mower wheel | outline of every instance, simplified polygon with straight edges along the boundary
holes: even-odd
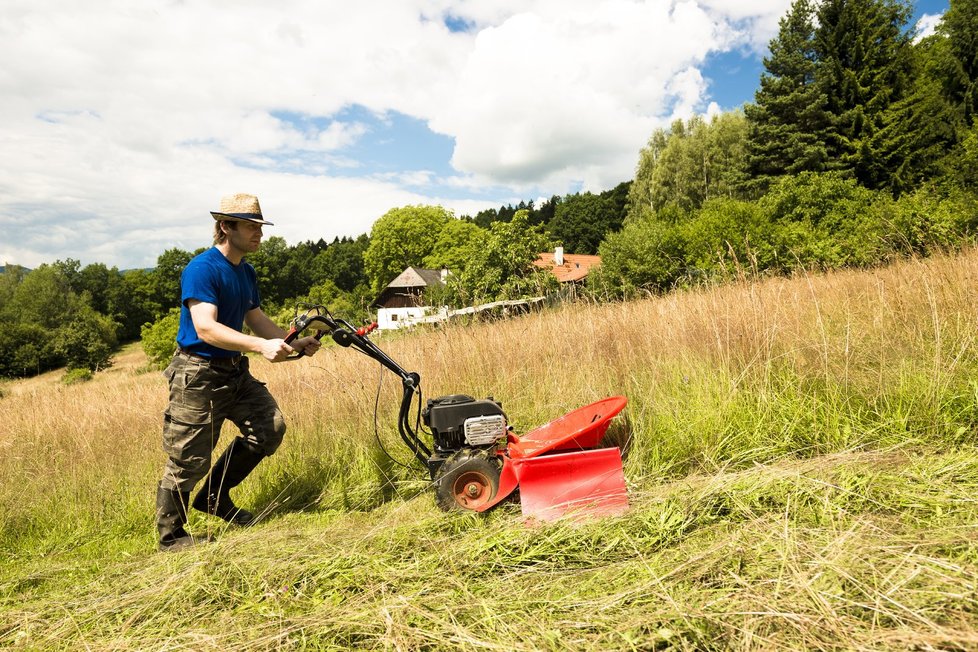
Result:
[[[465,448],[457,452],[444,461],[434,480],[436,499],[439,507],[445,511],[460,510],[473,510],[489,502],[498,491],[501,468],[498,459],[492,451]]]

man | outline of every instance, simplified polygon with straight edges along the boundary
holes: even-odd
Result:
[[[156,516],[160,550],[176,550],[196,543],[185,529],[188,502],[193,508],[242,526],[252,523],[255,516],[233,504],[228,491],[236,486],[267,456],[275,452],[287,429],[281,412],[267,388],[249,373],[249,360],[242,352],[258,353],[271,362],[280,362],[296,351],[312,356],[321,344],[313,337],[304,337],[286,345],[284,331],[262,312],[255,269],[242,258],[260,247],[263,225],[272,225],[263,219],[257,196],[238,194],[222,198],[218,212],[210,212],[215,220],[214,246],[190,260],[181,277],[181,312],[176,352],[165,373],[169,383],[169,406],[164,414],[163,447],[169,458],[157,494]],[[241,431],[210,469],[212,454],[225,419],[230,419]],[[204,485],[190,504],[190,491],[207,475]],[[254,335],[241,332],[245,323]]]

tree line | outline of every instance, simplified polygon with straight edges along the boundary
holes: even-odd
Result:
[[[376,291],[408,265],[443,266],[455,271],[439,300],[452,303],[508,297],[520,292],[546,290],[546,279],[532,265],[533,254],[561,243],[569,253],[600,253],[603,265],[587,277],[588,290],[595,299],[619,298],[743,274],[781,274],[803,269],[878,265],[899,256],[928,254],[970,243],[977,223],[978,133],[974,121],[978,87],[978,0],[952,0],[935,34],[919,40],[910,25],[911,5],[901,0],[796,0],[781,20],[752,104],[708,119],[699,115],[654,132],[641,152],[634,179],[604,193],[551,198],[538,208],[529,203],[454,221],[443,216],[412,224],[404,210],[394,211],[375,223],[365,261]],[[520,219],[522,237],[501,227]],[[528,237],[538,238],[532,247],[523,246]]]
[[[408,206],[391,209],[360,237],[291,244],[272,236],[248,259],[258,271],[265,311],[284,324],[298,302],[325,304],[355,320],[366,318],[379,291],[408,266],[451,269],[450,281],[432,301],[455,305],[556,291],[553,278],[532,266],[537,255],[559,244],[569,253],[599,253],[603,265],[588,277],[587,289],[595,299],[618,298],[742,274],[780,274],[802,269],[876,265],[903,255],[925,255],[970,243],[978,223],[978,129],[975,125],[978,85],[978,0],[952,0],[935,34],[918,40],[910,27],[911,5],[901,0],[796,0],[781,20],[753,101],[740,109],[708,118],[697,116],[655,131],[640,152],[635,177],[606,192],[556,195],[536,206],[532,200],[458,217],[440,206]],[[172,249],[161,254],[154,269],[122,271],[96,264],[82,268],[72,259],[29,271],[13,266],[0,276],[0,376],[24,376],[62,365],[92,370],[107,366],[115,343],[140,338],[171,349],[181,270],[195,253]]]
[[[376,221],[369,235],[288,244],[282,237],[271,236],[246,260],[256,268],[264,311],[279,323],[287,324],[299,304],[322,304],[354,321],[366,321],[373,312],[372,303],[382,288],[410,264],[460,271],[469,260],[481,259],[481,272],[473,265],[469,267],[470,290],[458,290],[458,301],[503,291],[516,296],[520,291],[525,259],[551,247],[552,236],[544,234],[547,227],[588,252],[596,253],[602,229],[582,230],[572,216],[585,217],[596,202],[610,206],[606,229],[621,227],[627,196],[627,183],[608,193],[553,197],[537,209],[530,200],[458,218],[441,206],[410,206],[393,209]],[[32,270],[9,264],[0,275],[0,378],[29,376],[64,366],[71,370],[92,372],[108,367],[117,344],[142,339],[153,357],[162,358],[172,353],[180,300],[180,276],[188,261],[202,250],[190,251],[174,248],[159,254],[154,268],[121,271],[98,262],[82,267],[76,259],[59,260]],[[526,250],[515,258],[499,249],[520,247]],[[479,243],[489,235],[498,246],[488,248]],[[481,282],[483,278],[493,278],[491,289]]]
[[[641,152],[623,229],[608,234],[601,244],[602,268],[588,280],[596,295],[626,295],[637,290],[662,291],[680,284],[744,273],[788,273],[796,269],[875,265],[903,255],[923,255],[971,243],[978,220],[978,129],[974,123],[978,93],[978,0],[952,0],[934,35],[918,39],[909,25],[911,4],[897,0],[796,0],[781,20],[752,104],[709,119],[695,117],[655,131]]]
[[[71,370],[92,372],[109,367],[112,353],[119,343],[138,340],[156,324],[169,319],[180,302],[180,276],[188,261],[199,252],[172,248],[160,254],[153,269],[119,270],[97,262],[83,267],[75,259],[61,260],[30,270],[10,264],[0,276],[0,377],[28,376],[64,366]],[[353,302],[367,290],[362,258],[369,236],[363,235],[358,238],[337,238],[329,244],[322,240],[288,246],[282,238],[271,236],[249,260],[259,273],[264,303],[275,315],[293,296],[328,304],[340,298]],[[171,353],[175,345],[172,338],[166,345]]]

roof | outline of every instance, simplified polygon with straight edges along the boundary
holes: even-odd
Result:
[[[391,303],[419,306],[418,299],[425,288],[444,285],[440,270],[434,270],[412,267],[408,267],[384,288],[372,305],[384,307],[394,307]],[[401,298],[395,300],[395,296]]]
[[[444,284],[441,278],[441,271],[412,267],[408,267],[392,281],[386,286],[390,288],[414,288],[435,286]]]
[[[601,265],[601,257],[597,255],[563,254],[563,265],[556,265],[554,252],[546,252],[540,254],[533,264],[543,269],[550,269],[559,282],[570,282],[582,280],[586,277],[591,269]]]

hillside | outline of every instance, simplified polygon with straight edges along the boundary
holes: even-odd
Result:
[[[611,435],[625,446],[631,510],[623,517],[579,523],[526,524],[516,504],[504,504],[487,515],[444,514],[435,507],[422,473],[399,468],[382,454],[374,439],[374,402],[382,378],[377,426],[385,448],[406,462],[394,428],[399,383],[363,356],[332,347],[310,360],[274,365],[254,360],[254,375],[267,381],[290,421],[284,446],[235,494],[242,506],[267,507],[257,528],[233,531],[195,515],[190,528],[217,536],[213,544],[179,554],[155,553],[153,495],[163,459],[158,436],[166,390],[161,374],[146,372],[138,349],[127,349],[113,368],[86,384],[63,386],[52,376],[4,384],[0,414],[0,647],[17,649],[317,649],[467,650],[978,649],[978,460],[974,430],[978,419],[978,311],[975,307],[978,251],[959,256],[910,261],[892,267],[707,287],[625,304],[568,306],[509,321],[375,337],[396,360],[421,374],[426,397],[459,392],[499,398],[519,433],[604,396],[625,394],[630,403]]]

